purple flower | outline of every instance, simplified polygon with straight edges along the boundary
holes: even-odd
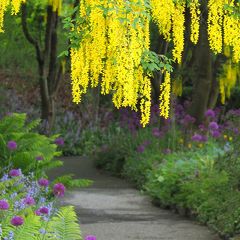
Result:
[[[38,161],[42,161],[44,159],[43,156],[37,156],[35,159]]]
[[[194,134],[191,139],[193,140],[191,141],[200,142],[202,141],[202,135],[198,134]]]
[[[221,135],[220,131],[216,130],[215,130],[211,131],[211,133],[212,137],[217,138],[219,138]]]
[[[162,137],[163,135],[163,133],[157,128],[153,128],[152,131],[152,135],[156,137]]]
[[[137,148],[137,152],[139,153],[143,153],[145,150],[145,146],[143,145],[139,145]]]
[[[10,169],[9,175],[12,177],[17,177],[21,175],[21,170],[19,169],[12,169],[11,171]]]
[[[167,148],[165,149],[164,149],[163,153],[166,154],[170,154],[171,153],[171,149]]]
[[[11,150],[16,150],[17,148],[17,143],[14,141],[9,141],[7,144],[8,149]]]
[[[64,139],[62,138],[59,138],[55,139],[54,143],[59,146],[63,146],[64,144]]]
[[[38,184],[42,187],[46,187],[50,184],[49,183],[48,179],[45,179],[43,178],[38,180]]]
[[[210,122],[209,125],[209,129],[212,130],[218,130],[219,128],[218,124],[215,122]]]
[[[85,238],[85,240],[97,240],[96,236],[92,235],[87,235]]]
[[[9,203],[5,200],[0,200],[0,210],[8,210],[9,208]]]
[[[29,196],[27,196],[24,200],[23,198],[23,203],[27,205],[31,206],[35,204],[35,201],[33,197]]]
[[[24,219],[20,216],[14,216],[11,220],[11,224],[15,226],[19,226],[23,225],[24,221]]]
[[[37,216],[41,216],[41,213],[39,209],[35,211],[35,213]]]
[[[65,187],[62,183],[58,183],[54,185],[53,190],[54,195],[58,197],[63,197],[65,192]]]
[[[210,118],[215,118],[216,114],[215,113],[212,109],[208,109],[205,113],[205,117]]]
[[[184,117],[183,121],[182,121],[184,125],[186,125],[194,123],[196,120],[196,119],[188,114]]]
[[[39,208],[37,211],[42,214],[47,214],[45,215],[49,214],[49,209],[48,208],[44,206],[44,207]]]

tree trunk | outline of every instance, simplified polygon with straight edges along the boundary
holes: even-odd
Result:
[[[199,42],[195,50],[195,63],[196,75],[194,81],[193,92],[192,103],[190,111],[191,115],[196,118],[196,123],[201,124],[204,118],[204,114],[208,106],[210,93],[212,85],[212,58],[211,51],[209,47],[208,39],[207,26],[206,21],[202,22],[200,28],[200,37]]]

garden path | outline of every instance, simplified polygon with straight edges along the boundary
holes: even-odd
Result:
[[[81,227],[84,236],[89,234],[96,235],[98,240],[178,240],[218,240],[219,238],[209,231],[207,227],[202,226],[195,222],[184,218],[167,210],[163,210],[152,205],[150,199],[142,194],[132,186],[124,180],[113,177],[94,168],[92,160],[82,157],[69,157],[63,159],[66,165],[59,170],[51,175],[57,175],[65,173],[74,173],[78,177],[91,179],[95,181],[91,187],[83,189],[76,189],[70,192],[65,198],[65,202],[75,206],[80,219]]]

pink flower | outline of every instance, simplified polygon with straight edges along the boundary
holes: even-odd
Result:
[[[9,141],[7,144],[8,149],[11,150],[16,150],[17,148],[17,143],[14,141]]]
[[[48,214],[49,213],[49,209],[46,207],[40,207],[42,208],[39,208],[39,210],[37,210],[39,213],[44,214]]]
[[[65,192],[65,187],[62,183],[58,183],[54,185],[53,190],[54,195],[58,197],[63,197]]]
[[[48,179],[45,179],[43,178],[38,180],[38,184],[42,187],[46,187],[50,184],[49,183]]]
[[[24,204],[31,206],[35,204],[35,201],[33,197],[29,196],[27,196],[23,201]]]
[[[8,210],[9,208],[9,203],[5,200],[0,200],[0,210]]]
[[[21,175],[21,170],[19,169],[12,169],[11,171],[10,169],[9,175],[12,177],[17,177]]]
[[[24,219],[20,216],[14,216],[11,220],[11,224],[15,226],[19,226],[23,225],[24,221]]]
[[[97,240],[96,236],[92,235],[87,235],[85,238],[85,240]]]

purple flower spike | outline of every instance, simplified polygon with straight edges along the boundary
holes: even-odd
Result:
[[[11,220],[11,224],[15,226],[19,226],[23,225],[24,221],[24,219],[20,216],[14,216]]]
[[[215,122],[210,122],[209,127],[210,130],[218,130],[219,128],[218,124]]]
[[[10,169],[9,175],[12,177],[17,177],[21,175],[21,170],[19,169],[12,169],[11,171]]]
[[[18,149],[17,148],[17,143],[14,141],[9,141],[7,144],[8,149],[13,151],[14,150]]]
[[[65,187],[62,183],[58,183],[56,184],[55,184],[53,188],[53,192],[56,197],[63,197],[65,192]]]
[[[54,140],[56,141],[54,143],[59,146],[63,146],[64,144],[64,139],[62,138],[58,138]]]
[[[50,184],[49,183],[48,179],[45,179],[43,178],[38,180],[38,184],[42,187],[46,187]]]
[[[37,156],[36,159],[38,161],[42,161],[44,159],[43,156]]]
[[[145,150],[145,146],[143,145],[139,145],[137,148],[137,152],[139,153],[143,153]]]
[[[217,138],[218,138],[222,135],[221,134],[218,130],[215,130],[211,132],[212,137]]]
[[[87,235],[85,238],[85,240],[97,240],[96,236],[92,235]]]
[[[35,204],[35,201],[33,197],[27,196],[23,201],[24,204],[31,206]]]
[[[5,200],[0,200],[0,210],[8,210],[9,208],[9,203]]]
[[[191,141],[200,142],[202,141],[202,136],[199,134],[194,134],[191,139],[193,140]]]
[[[210,118],[215,118],[216,114],[215,113],[212,109],[208,109],[205,113],[205,117]]]
[[[167,148],[165,149],[164,149],[163,153],[166,154],[171,154],[171,149]]]

